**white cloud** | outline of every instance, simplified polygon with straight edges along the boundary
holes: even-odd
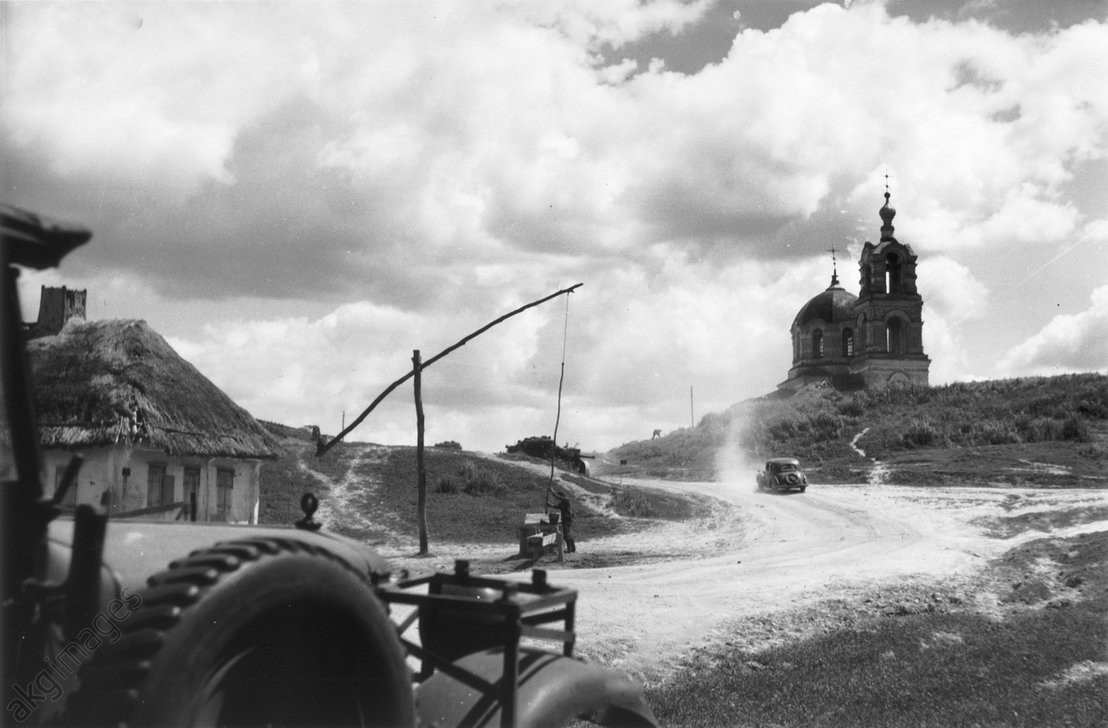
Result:
[[[571,301],[567,397],[582,414],[567,430],[582,442],[686,423],[688,388],[694,385],[701,413],[771,389],[789,369],[788,327],[797,308],[827,285],[826,252],[876,238],[882,176],[890,171],[898,237],[919,253],[927,348],[937,382],[987,368],[965,345],[966,330],[982,311],[997,318],[994,350],[1013,347],[1005,316],[1045,295],[1031,286],[998,285],[999,272],[1058,248],[1050,266],[1089,266],[1090,255],[1063,255],[1099,215],[1063,193],[1079,166],[1108,156],[1108,26],[1094,21],[1047,34],[1014,36],[982,24],[890,18],[882,3],[827,4],[794,15],[780,29],[741,31],[724,59],[695,74],[668,73],[663,62],[600,62],[652,33],[676,33],[705,15],[708,2],[555,3],[21,4],[7,9],[4,104],[0,114],[5,193],[87,223],[97,235],[73,262],[87,267],[112,316],[146,317],[151,309],[203,370],[258,416],[297,423],[360,407],[405,370],[413,347],[431,353],[517,304],[579,280],[587,284]],[[453,426],[492,427],[535,427],[550,411],[561,347],[561,312],[552,304],[489,334],[428,372],[428,402]],[[1009,355],[1013,371],[1045,361],[1048,346],[1031,339]],[[407,429],[406,401],[380,420],[377,438]],[[1043,330],[1053,336],[1098,322],[1093,310]]]
[[[970,269],[947,256],[934,256],[921,259],[917,265],[918,288],[926,304],[927,319],[936,314],[955,325],[972,318],[977,318],[986,314],[990,292],[987,286],[973,274]]]
[[[945,256],[922,258],[918,265],[918,287],[924,301],[923,316],[923,336],[924,350],[931,359],[929,378],[930,384],[941,384],[963,379],[972,365],[968,358],[962,327],[967,321],[988,315],[989,290],[968,268]]]
[[[1055,374],[1079,371],[1108,371],[1108,285],[1093,290],[1090,308],[1080,313],[1055,316],[1042,330],[1027,340],[1009,350],[1000,361],[999,369],[1008,376],[1022,376],[1038,374]]]

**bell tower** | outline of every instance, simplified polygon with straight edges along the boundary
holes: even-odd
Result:
[[[917,257],[909,246],[898,241],[894,236],[893,220],[897,212],[890,204],[890,193],[886,188],[885,203],[878,211],[882,222],[880,242],[876,245],[866,241],[860,257],[860,292],[854,307],[855,327],[858,333],[855,356],[851,361],[850,372],[863,376],[867,387],[901,383],[927,384],[930,360],[924,352],[922,341],[922,299],[917,290],[916,269]]]

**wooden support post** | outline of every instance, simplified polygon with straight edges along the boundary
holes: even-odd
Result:
[[[429,551],[426,507],[426,475],[424,459],[424,414],[421,396],[421,359],[419,350],[414,350],[412,359],[413,363],[414,392],[417,420],[417,445],[416,449],[417,467],[417,519],[419,534],[419,555],[427,555]]]

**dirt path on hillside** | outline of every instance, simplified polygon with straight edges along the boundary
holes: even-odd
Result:
[[[578,653],[653,683],[669,675],[692,650],[718,641],[736,619],[803,607],[824,599],[853,595],[870,586],[940,580],[947,585],[970,582],[988,559],[1028,539],[1043,536],[1050,518],[1037,517],[1059,511],[1097,514],[1053,533],[1057,536],[1108,529],[1108,492],[1100,490],[922,487],[875,485],[814,485],[804,494],[781,495],[755,492],[752,477],[749,483],[687,483],[625,479],[623,483],[707,496],[717,504],[711,517],[690,522],[661,525],[644,533],[583,541],[564,564],[546,563],[552,584],[578,589]],[[453,558],[504,559],[506,549],[459,546],[439,546],[433,568],[450,569]],[[387,554],[396,566],[425,572],[431,564],[398,550]],[[745,645],[757,649],[775,638],[773,634],[746,634]],[[997,539],[1004,524],[1016,524],[1022,534]]]

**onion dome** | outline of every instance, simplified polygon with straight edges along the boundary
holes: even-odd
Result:
[[[811,299],[801,308],[794,321],[793,325],[802,327],[817,319],[827,323],[846,321],[852,321],[854,317],[854,306],[857,300],[855,295],[843,289],[838,283],[836,275],[827,289]]]
[[[881,235],[880,241],[894,240],[893,236],[894,228],[892,221],[896,214],[896,209],[889,205],[890,194],[887,190],[884,194],[885,199],[885,203],[879,211],[879,214],[882,220]]]

